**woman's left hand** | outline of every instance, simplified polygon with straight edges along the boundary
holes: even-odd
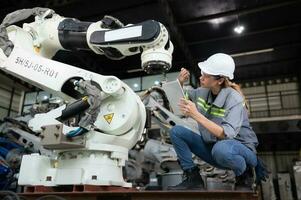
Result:
[[[181,98],[180,101],[179,106],[182,113],[186,116],[194,118],[198,113],[199,115],[199,113],[196,107],[195,103],[192,102],[192,101],[184,99],[185,98]]]

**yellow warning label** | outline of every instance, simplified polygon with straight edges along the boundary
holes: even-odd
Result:
[[[103,116],[106,121],[110,124],[113,118],[114,114],[115,113],[109,113],[111,114],[107,114]]]

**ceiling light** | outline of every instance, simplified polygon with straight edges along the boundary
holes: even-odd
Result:
[[[138,88],[139,86],[140,85],[136,83],[134,84],[133,85],[134,88]]]
[[[244,30],[245,29],[244,26],[240,25],[239,25],[235,27],[234,30],[237,34],[241,34]]]

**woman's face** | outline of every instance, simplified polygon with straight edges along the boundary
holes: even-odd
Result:
[[[215,76],[207,74],[203,72],[202,73],[202,74],[199,78],[201,87],[212,89],[210,88],[214,88],[220,85],[220,78],[222,77],[218,76]]]

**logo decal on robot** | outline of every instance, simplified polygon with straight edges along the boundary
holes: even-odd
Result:
[[[108,124],[110,124],[113,118],[114,114],[115,113],[109,113],[111,114],[107,114],[103,116],[105,120],[106,120]]]

